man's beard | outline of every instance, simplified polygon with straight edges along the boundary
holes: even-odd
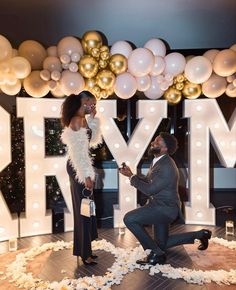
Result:
[[[160,154],[161,150],[161,148],[159,147],[150,147],[148,150],[148,155],[151,156],[158,154]]]

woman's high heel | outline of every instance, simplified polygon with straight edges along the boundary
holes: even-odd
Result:
[[[93,261],[93,259],[89,259],[89,260],[82,259],[82,260],[84,264],[84,265],[88,265],[92,266],[97,265],[97,262]]]

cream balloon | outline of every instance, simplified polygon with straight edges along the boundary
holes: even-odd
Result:
[[[83,53],[83,49],[82,46],[80,42],[77,38],[71,36],[67,36],[67,37],[62,38],[59,42],[57,46],[58,55],[61,56],[65,54],[70,56],[74,53],[79,53],[82,57]]]
[[[12,47],[10,43],[7,38],[6,38],[2,35],[0,35],[0,62],[4,60],[7,60],[11,58],[12,56]]]
[[[57,57],[58,57],[57,48],[57,46],[51,46],[47,48],[47,52],[48,56]]]
[[[9,85],[15,85],[17,83],[17,79],[15,75],[14,74],[10,72],[9,74],[8,72],[5,76],[5,83]]]
[[[227,86],[227,82],[225,78],[217,75],[214,72],[209,79],[205,82],[202,85],[202,93],[209,98],[216,98],[222,95],[225,91]]]
[[[171,74],[174,76],[176,76],[184,71],[186,63],[185,57],[181,54],[176,52],[174,52],[165,56],[164,61],[165,59],[165,67],[164,74]]]
[[[11,70],[18,79],[23,79],[27,77],[30,73],[31,71],[31,67],[29,61],[23,57],[17,56],[10,60],[10,64]]]
[[[162,74],[165,68],[165,61],[163,57],[159,56],[155,56],[154,59],[154,64],[150,73],[151,76],[156,76]]]
[[[216,49],[212,49],[207,51],[202,55],[205,57],[210,60],[211,63],[213,63],[216,56],[219,52],[220,51]]]
[[[144,47],[152,51],[152,53],[156,56],[158,56],[165,57],[166,53],[166,47],[163,41],[159,39],[154,38],[149,40],[145,43]]]
[[[135,93],[137,89],[137,85],[136,80],[130,73],[126,72],[117,76],[116,79],[114,86],[114,91],[117,96],[123,99],[128,99],[132,97]]]
[[[212,71],[212,65],[210,61],[205,57],[201,56],[197,56],[188,61],[185,67],[185,75],[188,80],[193,83],[199,84],[207,81],[211,75]]]
[[[59,81],[61,77],[61,73],[60,72],[55,70],[56,71],[51,72],[51,79],[55,81]]]
[[[55,90],[57,85],[57,82],[53,80],[51,80],[48,82],[48,86],[51,91]]]
[[[48,56],[48,58],[47,56],[43,62],[43,69],[47,70],[51,72],[56,70],[61,72],[62,71],[62,67],[61,62],[59,58],[54,56]]]
[[[50,74],[51,73],[47,70],[43,70],[41,71],[40,72],[40,78],[45,81],[49,81],[51,77]]]
[[[164,92],[165,91],[161,90],[160,85],[157,81],[157,77],[151,77],[151,84],[150,88],[146,91],[144,93],[147,98],[155,100],[155,99],[159,99],[162,95],[163,97]]]
[[[6,74],[10,72],[11,66],[10,65],[10,61],[4,61],[0,63],[0,73]]]
[[[230,49],[235,51],[236,53],[236,44],[233,44],[230,48]]]
[[[136,77],[137,86],[137,90],[139,91],[143,91],[141,92],[148,90],[151,85],[151,80],[150,76],[146,75],[147,76],[140,77]]]
[[[68,70],[62,72],[62,77],[61,75],[60,83],[61,89],[64,94],[68,96],[72,94],[78,94],[84,89],[85,83],[83,78],[80,73],[74,72],[72,72]]]
[[[236,96],[236,87],[231,83],[229,84],[228,85],[226,89],[225,94],[230,97],[235,98]]]
[[[48,56],[47,55],[45,48],[38,42],[33,40],[26,40],[20,44],[18,51],[19,52],[19,56],[21,56],[25,58],[30,62],[32,70],[38,70],[42,69],[44,59]]]
[[[112,46],[110,50],[110,54],[112,55],[117,54],[121,54],[123,55],[128,59],[129,56],[132,51],[132,47],[131,46],[128,42],[124,41],[119,41],[115,42]]]
[[[48,94],[49,90],[47,83],[48,82],[43,81],[40,76],[40,71],[32,71],[30,75],[26,78],[24,79],[23,84],[24,87],[27,94],[33,97],[40,98],[45,96]]]
[[[15,84],[13,85],[6,84],[2,85],[1,84],[1,88],[2,92],[8,95],[16,95],[18,92],[19,94],[19,92],[21,88],[21,84],[20,80],[17,80]]]
[[[12,49],[12,58],[18,56],[19,56],[18,50],[16,49]]]
[[[66,54],[62,54],[60,57],[60,61],[62,62],[62,66],[63,68],[63,64],[68,64],[69,66],[70,60],[71,62],[70,56]]]
[[[226,77],[231,75],[235,73],[236,71],[236,52],[233,50],[229,49],[225,49],[225,50],[220,51],[216,56],[213,63],[213,69],[215,73],[221,76]]]
[[[61,98],[65,96],[66,95],[62,92],[61,87],[58,82],[57,85],[55,89],[51,91],[51,94],[56,97]]]
[[[134,50],[133,50],[130,55],[128,59],[128,69],[131,74],[136,77],[141,77],[146,75],[150,73],[154,64],[154,56],[151,51],[145,48],[138,48]]]

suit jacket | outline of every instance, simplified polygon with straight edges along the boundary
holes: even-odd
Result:
[[[179,171],[173,159],[167,154],[166,154],[154,164],[154,166],[150,168],[146,176],[145,177],[137,175],[134,175],[131,179],[131,185],[138,189],[144,194],[148,196],[150,203],[154,205],[166,207],[178,207],[179,211],[178,217],[180,218],[182,223],[184,220],[181,211],[181,204],[178,192]]]

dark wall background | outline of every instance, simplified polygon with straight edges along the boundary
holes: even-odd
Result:
[[[60,39],[67,35],[72,35],[80,37],[88,30],[97,30],[103,32],[106,36],[110,45],[118,40],[128,40],[132,42],[137,46],[143,46],[146,41],[153,37],[161,38],[167,42],[172,50],[177,49],[220,48],[225,48],[230,46],[236,42],[236,0],[230,0],[131,0],[0,0],[0,33],[7,37],[16,48],[23,40],[31,39],[39,41],[46,47],[57,44]]]

